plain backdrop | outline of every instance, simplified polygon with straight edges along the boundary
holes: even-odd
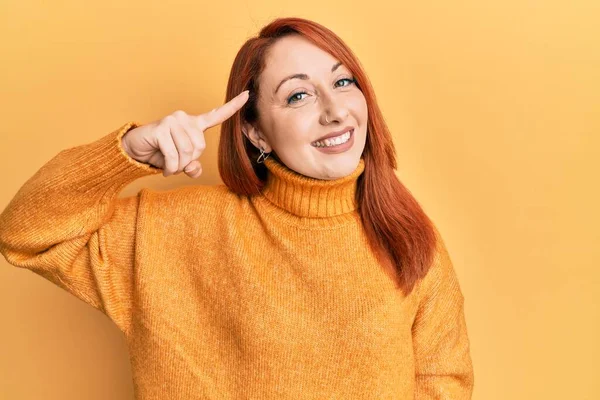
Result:
[[[305,0],[301,2],[263,1],[105,1],[101,2],[5,0],[0,3],[1,110],[0,149],[0,208],[4,208],[24,182],[60,150],[94,141],[129,121],[151,122],[178,109],[200,114],[223,104],[230,66],[241,44],[275,17],[298,16],[315,20],[336,32],[356,53],[372,81],[381,108],[393,134],[398,156],[398,175],[436,223],[446,241],[465,296],[465,309],[475,371],[474,400],[599,399],[600,304],[600,189],[600,4],[597,0],[405,1],[332,2]],[[0,399],[29,399],[132,399],[133,390],[126,340],[106,316],[31,272],[13,267],[0,256]],[[186,185],[221,183],[216,164],[219,126],[206,132],[207,148],[201,159],[205,173],[196,181],[184,175],[144,177],[125,188],[120,196],[135,195],[143,186],[161,190]]]

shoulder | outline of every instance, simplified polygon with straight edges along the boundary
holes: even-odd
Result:
[[[147,188],[142,189],[140,195],[146,206],[153,209],[153,211],[167,210],[170,212],[178,211],[195,213],[196,212],[210,213],[222,211],[246,200],[245,198],[233,192],[224,184],[217,185],[196,185],[181,187],[163,191]]]

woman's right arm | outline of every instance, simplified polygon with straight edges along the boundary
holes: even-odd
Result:
[[[160,173],[161,169],[134,160],[122,149],[121,137],[140,124],[129,122],[113,132],[91,143],[63,150],[44,165],[22,186],[0,216],[0,251],[10,264],[30,270],[61,287],[104,313],[116,323],[123,332],[127,330],[129,319],[131,282],[134,265],[134,248],[138,206],[144,194],[120,199],[116,197],[124,186],[138,178],[148,175]]]
[[[203,131],[229,118],[247,101],[245,92],[220,107],[200,116],[190,116],[180,111],[145,126],[131,121],[109,134],[91,143],[63,150],[45,164],[21,187],[0,216],[0,252],[10,264],[30,270],[56,284],[104,313],[127,335],[131,318],[131,299],[135,262],[135,245],[140,211],[145,200],[144,189],[136,196],[124,198],[117,197],[123,187],[140,177],[161,173],[165,176],[178,173],[190,166],[199,166],[197,159],[204,149]],[[201,172],[200,168],[193,169],[185,174],[196,178]]]

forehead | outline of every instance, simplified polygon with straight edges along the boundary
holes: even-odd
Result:
[[[280,39],[272,45],[266,56],[266,65],[264,71],[265,80],[272,85],[278,83],[281,78],[294,73],[304,73],[310,76],[317,73],[321,74],[330,72],[331,67],[336,63],[337,59],[330,54],[324,51],[303,37],[296,35],[290,35]]]

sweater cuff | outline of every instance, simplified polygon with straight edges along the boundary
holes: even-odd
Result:
[[[87,144],[66,149],[59,154],[58,159],[65,160],[69,167],[65,164],[61,172],[49,178],[60,182],[54,182],[58,187],[66,183],[78,192],[87,194],[96,193],[100,188],[104,193],[104,197],[115,195],[122,188],[136,179],[146,176],[162,173],[163,169],[138,161],[129,156],[122,146],[122,137],[130,130],[141,125],[136,122],[129,122],[107,135]],[[46,182],[47,185],[54,186],[51,182]]]
[[[123,178],[132,179],[148,175],[162,173],[163,169],[159,168],[147,163],[140,162],[131,157],[125,150],[122,145],[122,138],[129,131],[142,125],[142,124],[132,121],[125,124],[110,134],[100,139],[96,143],[98,146],[98,158],[104,160],[107,164],[114,163],[118,171],[122,173]]]

